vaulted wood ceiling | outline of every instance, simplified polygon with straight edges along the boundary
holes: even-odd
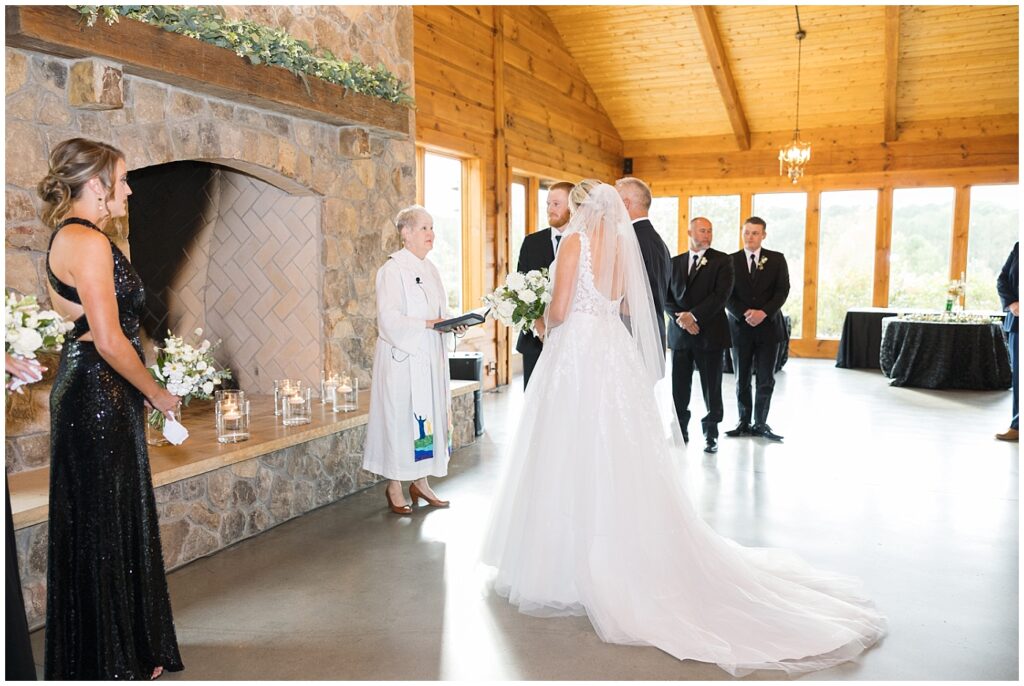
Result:
[[[733,136],[742,150],[750,132],[782,131],[793,128],[796,88],[797,40],[793,6],[551,6],[544,8],[624,141],[705,136]],[[801,129],[876,125],[890,141],[907,122],[972,118],[1009,122],[1015,134],[1019,95],[1018,6],[800,6],[800,17],[804,30],[800,120]]]

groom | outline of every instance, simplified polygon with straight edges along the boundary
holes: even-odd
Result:
[[[525,236],[519,254],[517,269],[520,273],[548,268],[554,260],[562,234],[562,230],[569,221],[569,194],[575,185],[567,182],[557,182],[549,188],[547,198],[547,214],[550,227]],[[528,330],[523,329],[518,339],[516,349],[523,356],[523,380],[525,389],[543,348],[542,342]]]

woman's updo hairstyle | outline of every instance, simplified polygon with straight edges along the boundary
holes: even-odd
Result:
[[[110,145],[82,138],[73,138],[59,143],[52,151],[49,160],[49,172],[37,186],[37,192],[44,202],[43,221],[54,229],[70,209],[72,202],[80,197],[82,189],[91,178],[98,177],[107,191],[106,201],[113,199],[116,164],[118,160],[124,159],[124,153]]]
[[[602,183],[599,180],[587,178],[582,180],[574,186],[569,195],[570,207],[574,213],[578,208],[587,198],[592,190]]]

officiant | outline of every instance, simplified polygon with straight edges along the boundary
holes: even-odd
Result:
[[[422,499],[434,507],[447,507],[449,503],[438,498],[427,481],[428,477],[446,477],[450,448],[450,398],[448,364],[444,334],[432,329],[436,323],[451,316],[448,310],[446,291],[438,269],[427,257],[434,244],[433,219],[424,207],[415,205],[400,211],[395,220],[404,247],[391,255],[376,274],[376,292],[378,335],[375,351],[369,417],[363,469],[389,479],[385,497],[392,513],[403,515],[413,512],[403,493],[401,481],[411,481],[408,494],[415,505]]]

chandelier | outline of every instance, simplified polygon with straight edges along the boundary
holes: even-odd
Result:
[[[800,24],[799,13],[800,8],[796,7],[797,31],[795,35],[798,42],[798,56],[795,127],[792,141],[780,149],[778,157],[780,165],[780,175],[786,174],[795,185],[804,173],[804,169],[811,157],[811,147],[809,143],[800,140],[799,131],[799,105],[802,41],[806,35]]]

